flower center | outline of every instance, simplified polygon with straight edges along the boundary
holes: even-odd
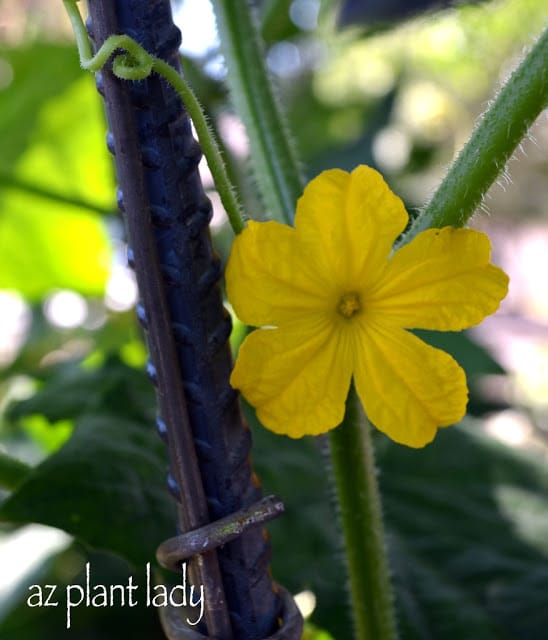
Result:
[[[361,306],[359,296],[356,292],[352,292],[343,295],[340,300],[337,309],[340,314],[346,318],[350,318],[355,315],[361,311]]]

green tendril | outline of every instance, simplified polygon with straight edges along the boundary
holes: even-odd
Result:
[[[81,16],[77,6],[78,0],[62,0],[69,16],[75,36],[81,65],[83,69],[93,72],[98,72],[105,66],[113,53],[118,52],[112,63],[112,70],[115,76],[124,80],[143,80],[155,72],[166,80],[176,92],[182,101],[193,123],[203,152],[207,161],[222,203],[225,209],[231,226],[236,235],[244,229],[246,224],[236,195],[236,191],[230,180],[217,142],[201,106],[194,93],[179,73],[164,61],[150,54],[140,45],[127,35],[113,35],[107,38],[98,51],[93,55],[91,45]]]

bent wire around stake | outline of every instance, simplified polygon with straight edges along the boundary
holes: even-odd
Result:
[[[275,496],[266,496],[250,507],[245,508],[226,517],[184,534],[166,540],[159,547],[156,554],[159,563],[166,568],[175,571],[179,571],[182,562],[194,556],[217,548],[238,537],[249,528],[259,526],[281,515],[284,511],[284,504]]]

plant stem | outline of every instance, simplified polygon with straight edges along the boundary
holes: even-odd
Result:
[[[350,586],[350,593],[355,626],[355,639],[360,640],[396,640],[397,631],[392,592],[387,559],[381,502],[377,479],[370,425],[365,416],[353,385],[347,400],[345,416],[342,425],[329,433],[330,450],[344,537],[344,543]]]
[[[340,510],[357,640],[394,640],[397,636],[392,593],[385,548],[380,494],[378,489],[370,429],[353,388],[348,398],[346,414],[342,426],[329,433],[333,472]],[[263,61],[264,57],[259,35],[248,3],[213,0],[226,62],[233,101],[249,135],[254,173],[262,195],[271,216],[286,222],[292,222],[296,203],[303,190],[304,182],[288,131]]]
[[[29,474],[31,471],[31,467],[19,460],[10,456],[0,450],[0,487],[7,490],[12,491],[16,489]]]
[[[425,229],[449,225],[463,227],[475,211],[488,189],[504,169],[508,160],[531,125],[548,103],[548,28],[542,34],[500,91],[491,105],[481,118],[472,135],[450,168],[447,174],[429,202],[416,219],[401,242],[407,242]]]
[[[250,3],[246,0],[214,0],[213,4],[228,72],[227,81],[236,111],[243,121],[249,138],[251,158],[254,174],[269,217],[287,223],[293,222],[296,203],[302,192],[304,181],[298,159],[275,88],[266,68],[264,51]]]
[[[110,36],[93,57],[87,33],[75,0],[63,0],[71,21],[79,53],[81,66],[88,71],[97,72],[104,66],[112,54],[121,49],[128,54],[117,55],[113,62],[113,72],[117,77],[128,80],[142,80],[154,71],[163,77],[179,95],[193,123],[221,200],[233,230],[238,235],[245,227],[245,223],[235,190],[230,180],[218,145],[201,106],[195,95],[182,76],[172,67],[160,59],[150,54],[137,43],[126,35]]]

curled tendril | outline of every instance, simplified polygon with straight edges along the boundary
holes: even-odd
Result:
[[[164,61],[150,54],[134,40],[126,35],[112,35],[107,38],[97,52],[93,55],[91,45],[81,16],[77,6],[78,0],[62,0],[71,22],[75,36],[82,68],[94,72],[100,71],[116,52],[117,54],[112,61],[112,70],[116,77],[125,80],[145,80],[153,71],[163,77],[172,87],[180,97],[194,124],[200,144],[207,161],[220,197],[233,230],[237,234],[243,230],[245,223],[236,194],[235,189],[229,179],[223,159],[213,133],[209,126],[201,106],[196,97],[181,75],[172,67]]]
[[[112,67],[114,74],[119,78],[127,80],[141,80],[146,78],[151,74],[153,66],[151,61],[144,63],[131,55],[132,54],[125,54],[120,54],[113,59]]]
[[[87,60],[85,65],[82,61],[82,66],[92,71],[98,71],[116,51],[123,50],[112,60],[112,68],[113,72],[118,78],[126,80],[142,80],[148,77],[153,71],[155,59],[140,45],[128,36],[124,35],[118,35],[107,38],[100,49],[93,58]]]

